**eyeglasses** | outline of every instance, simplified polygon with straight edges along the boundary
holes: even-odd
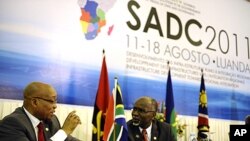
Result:
[[[58,103],[57,102],[57,100],[52,100],[46,99],[39,97],[32,97],[35,98],[40,99],[52,104]]]
[[[154,111],[148,111],[144,109],[136,107],[132,107],[134,108],[131,110],[136,111],[141,114],[145,114],[151,112],[156,112]]]

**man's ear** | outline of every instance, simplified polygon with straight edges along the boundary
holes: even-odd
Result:
[[[156,112],[153,112],[153,118],[154,120],[156,116]]]
[[[37,101],[38,103],[37,99],[33,98],[32,100],[31,98],[31,104],[33,107],[37,107],[38,104]]]

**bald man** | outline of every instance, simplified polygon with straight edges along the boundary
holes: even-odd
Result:
[[[0,123],[0,141],[16,141],[14,140],[22,141],[41,141],[37,139],[41,136],[46,141],[79,141],[79,140],[75,138],[70,135],[81,121],[73,110],[67,117],[62,127],[61,127],[59,122],[57,118],[54,114],[55,110],[57,107],[57,93],[55,89],[50,85],[45,83],[39,82],[33,82],[25,87],[23,94],[23,98],[24,98],[22,107],[18,107],[13,113],[4,117]],[[38,127],[39,123],[42,123],[42,131],[43,129],[42,135],[38,133]]]
[[[173,131],[170,125],[164,122],[161,122],[155,119],[156,114],[158,107],[157,101],[150,97],[141,97],[135,102],[132,113],[132,118],[131,120],[127,122],[128,128],[128,132],[129,136],[128,141],[176,141]]]

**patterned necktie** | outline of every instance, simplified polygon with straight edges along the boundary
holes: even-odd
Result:
[[[40,122],[37,127],[38,127],[38,141],[45,141],[44,136],[44,126],[42,122]]]
[[[143,129],[142,132],[143,137],[143,141],[148,141],[148,137],[146,129]]]

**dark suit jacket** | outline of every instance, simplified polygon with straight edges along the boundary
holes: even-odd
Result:
[[[175,137],[174,136],[173,131],[170,125],[164,122],[161,122],[157,120],[156,120],[152,122],[151,139],[151,141],[176,141]],[[140,131],[138,126],[135,126],[133,125],[131,120],[127,122],[128,129],[128,133],[129,137],[128,136],[128,141],[143,141],[143,137]]]
[[[22,107],[18,107],[20,108],[16,108],[16,110],[8,116],[4,117],[0,123],[0,141],[34,141],[38,140],[36,138],[35,131],[30,120]],[[47,141],[49,141],[52,136],[61,128],[60,124],[56,116],[53,116],[51,120],[51,121],[44,122],[45,127],[44,131]],[[71,136],[68,136],[66,140],[67,141],[79,141],[79,140]]]

